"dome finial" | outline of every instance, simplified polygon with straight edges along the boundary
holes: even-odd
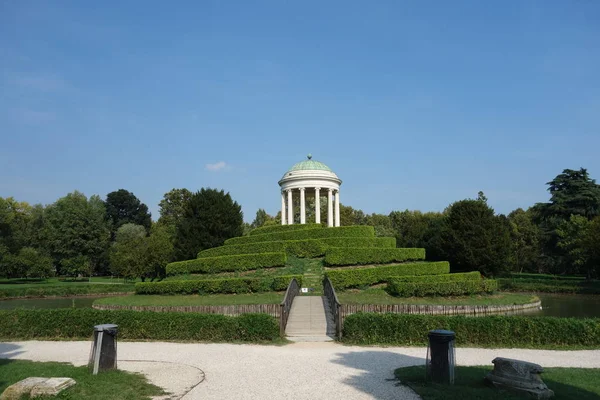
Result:
[[[312,159],[312,154],[309,153],[307,156],[307,159],[310,160]]]

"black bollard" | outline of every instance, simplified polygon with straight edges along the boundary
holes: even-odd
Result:
[[[455,334],[453,331],[443,330],[433,330],[428,333],[429,341],[429,345],[427,353],[427,378],[435,383],[446,384],[454,384],[455,353],[454,348]]]

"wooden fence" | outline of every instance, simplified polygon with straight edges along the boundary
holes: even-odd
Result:
[[[491,305],[487,306],[483,305],[479,306],[457,305],[408,305],[404,304],[384,305],[374,305],[366,304],[360,305],[342,304],[340,308],[340,317],[343,325],[343,320],[349,315],[360,312],[371,313],[390,313],[413,314],[438,315],[470,315],[472,316],[519,312],[541,307],[541,300],[536,302],[519,305]]]
[[[274,304],[239,305],[207,306],[140,306],[118,305],[100,305],[94,304],[92,308],[100,310],[125,310],[142,311],[165,312],[189,312],[213,314],[219,314],[231,316],[235,316],[248,313],[265,313],[277,318],[280,318],[280,304]]]

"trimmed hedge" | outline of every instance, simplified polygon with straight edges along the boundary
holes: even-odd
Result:
[[[232,294],[280,291],[286,290],[291,280],[295,278],[301,286],[302,282],[302,275],[283,275],[267,278],[239,278],[199,280],[172,281],[150,282],[138,282],[135,286],[135,293],[141,295],[162,295],[185,294]]]
[[[325,265],[332,266],[375,264],[383,264],[387,263],[417,260],[425,260],[425,249],[419,248],[332,248],[327,249],[324,260]]]
[[[482,278],[480,271],[471,271],[473,272],[461,273],[452,273],[442,274],[431,276],[393,276],[390,278],[397,282],[410,282],[419,283],[426,282],[430,283],[441,282],[449,282],[470,281],[481,282]]]
[[[167,264],[166,269],[167,275],[173,275],[193,273],[214,273],[230,271],[239,271],[252,270],[261,268],[278,267],[284,266],[287,260],[286,253],[263,253],[261,254],[253,254],[235,255],[203,258],[171,263]]]
[[[566,293],[575,294],[600,294],[600,282],[582,282],[563,280],[553,280],[543,279],[539,280],[529,279],[513,279],[499,278],[498,281],[500,289],[505,291],[524,292]]]
[[[588,346],[593,347],[600,346],[600,318],[588,319],[541,317],[503,316],[484,316],[478,317],[393,314],[359,313],[346,317],[343,328],[343,341],[351,344],[372,345],[399,345],[404,346],[427,345],[427,333],[434,329],[447,329],[455,332],[457,345],[496,347]]]
[[[358,287],[376,284],[387,281],[389,277],[393,276],[410,275],[408,276],[419,275],[425,275],[429,276],[443,274],[447,274],[451,271],[448,261],[442,261],[440,262],[423,262],[409,263],[368,268],[348,268],[336,270],[327,270],[326,274],[332,282],[333,287],[337,290],[354,287]]]
[[[362,237],[348,237],[344,238],[334,237],[332,238],[326,238],[320,239],[327,247],[338,247],[342,248],[346,247],[359,248],[396,248],[396,237],[376,237],[372,238]]]
[[[443,282],[408,282],[396,280],[395,278],[390,278],[387,287],[390,294],[400,297],[406,297],[445,296],[455,296],[475,294],[485,292],[492,292],[497,290],[497,281],[493,280],[480,280],[476,281],[472,280],[447,281]]]
[[[297,240],[312,239],[350,237],[368,237],[375,238],[374,228],[371,226],[346,226],[344,227],[336,227],[312,229],[305,229],[283,232],[278,232],[245,236],[230,238],[225,241],[225,245],[233,245],[251,243],[285,240]]]
[[[197,258],[217,257],[229,255],[252,254],[266,253],[281,252],[285,252],[285,241],[274,241],[272,242],[255,243],[236,245],[215,247],[201,251],[197,254]]]
[[[197,258],[202,258],[229,255],[262,253],[275,252],[281,252],[285,251],[289,254],[299,257],[313,258],[324,255],[328,247],[363,247],[392,248],[396,247],[396,238],[358,238],[329,238],[297,240],[284,240],[233,245],[228,245],[204,250],[198,253]]]
[[[42,297],[65,296],[96,294],[121,293],[132,292],[134,288],[133,284],[83,284],[63,285],[53,285],[41,284],[36,287],[26,287],[20,288],[19,285],[13,285],[14,287],[0,289],[0,298],[27,297]]]
[[[254,235],[271,233],[275,233],[292,231],[310,229],[314,229],[323,228],[322,224],[312,223],[306,224],[281,225],[266,226],[257,228],[251,231],[250,230],[250,235]]]
[[[111,323],[119,326],[119,339],[140,340],[174,340],[222,342],[244,341],[249,342],[272,341],[279,338],[279,325],[277,319],[266,314],[244,314],[236,317],[214,314],[175,312],[162,313],[142,311],[106,311],[84,308],[69,308],[65,309],[45,309],[0,311],[0,340],[60,339],[90,339],[95,325]]]

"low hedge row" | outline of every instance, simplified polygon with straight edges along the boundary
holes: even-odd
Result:
[[[425,249],[419,248],[332,248],[327,249],[324,260],[325,265],[330,266],[358,265],[373,264],[383,264],[387,263],[417,260],[425,260]]]
[[[391,278],[398,282],[411,282],[418,283],[427,282],[431,283],[442,282],[448,282],[471,281],[480,282],[482,279],[481,273],[478,271],[471,271],[473,272],[461,273],[452,273],[442,274],[431,276],[392,276]]]
[[[343,329],[343,341],[351,344],[374,345],[399,345],[404,346],[427,345],[427,333],[434,329],[447,329],[455,332],[457,346],[514,347],[584,346],[595,347],[600,346],[600,319],[586,319],[543,317],[497,316],[468,317],[464,316],[440,316],[396,314],[356,313],[345,318]]]
[[[64,296],[83,295],[132,292],[134,288],[133,284],[84,284],[62,285],[51,285],[41,284],[37,287],[26,287],[20,288],[18,284],[13,287],[0,289],[0,298],[29,297],[43,297]]]
[[[579,294],[600,294],[600,283],[587,283],[581,282],[581,283],[557,280],[558,281],[544,280],[515,279],[499,278],[498,283],[501,290],[519,292],[535,292],[556,293]]]
[[[408,263],[368,268],[348,268],[332,270],[327,270],[326,273],[332,283],[333,287],[337,290],[348,288],[373,285],[378,283],[385,282],[392,276],[398,276],[405,275],[409,276],[420,275],[425,275],[429,276],[450,273],[450,268],[449,263],[445,261],[439,262],[424,262]]]
[[[344,227],[338,227],[310,229],[305,229],[283,232],[277,232],[230,238],[225,241],[225,245],[235,245],[239,244],[287,240],[293,240],[316,239],[339,237],[375,237],[374,228],[371,226],[346,226]]]
[[[61,339],[90,339],[95,325],[111,323],[119,326],[118,339],[141,340],[156,340],[224,342],[241,341],[251,342],[272,341],[279,338],[279,328],[277,319],[266,314],[245,314],[235,317],[213,314],[174,312],[167,313],[131,311],[105,311],[84,308],[48,309],[0,311],[0,340]]]
[[[475,281],[471,280],[438,282],[408,282],[396,280],[395,278],[389,278],[387,288],[390,294],[400,297],[411,297],[440,296],[453,296],[468,295],[486,292],[492,292],[498,289],[497,281],[488,279]]]
[[[202,258],[229,255],[262,253],[275,252],[281,252],[285,251],[289,254],[299,257],[313,258],[323,256],[328,247],[365,247],[388,248],[395,248],[396,244],[396,238],[359,238],[329,238],[315,239],[293,240],[284,240],[233,245],[228,245],[204,250],[198,253],[197,258]]]
[[[170,281],[152,282],[142,282],[136,283],[135,288],[136,294],[145,295],[163,295],[186,294],[232,294],[282,291],[286,290],[291,280],[295,278],[301,286],[302,282],[302,275],[284,275],[266,278],[238,278],[199,280]]]
[[[548,274],[525,273],[510,273],[511,278],[520,279],[524,279],[547,280],[558,280],[579,281],[584,281],[586,278],[583,276],[558,275]]]
[[[396,248],[396,237],[376,237],[372,238],[366,237],[346,237],[344,238],[336,237],[326,238],[320,239],[327,247],[340,247],[347,248],[345,247],[358,248]]]
[[[278,267],[284,266],[287,260],[286,253],[280,252],[272,253],[249,254],[202,258],[166,264],[166,272],[169,276],[173,275],[195,273],[216,273],[230,271],[239,271],[252,270],[261,268]]]
[[[250,231],[250,235],[264,234],[271,233],[276,233],[292,231],[310,229],[314,229],[323,228],[322,224],[312,223],[308,223],[306,224],[280,225],[275,225],[260,227]]]

